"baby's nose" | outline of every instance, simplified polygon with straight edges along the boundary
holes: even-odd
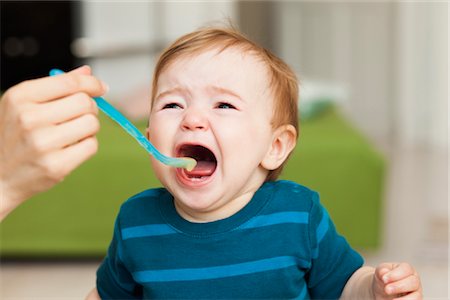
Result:
[[[205,112],[198,108],[188,108],[186,112],[181,125],[184,130],[206,130],[209,128],[209,124],[206,112]]]

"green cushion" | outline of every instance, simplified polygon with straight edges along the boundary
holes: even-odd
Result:
[[[95,257],[104,255],[112,236],[115,217],[122,202],[131,196],[145,189],[161,186],[152,171],[149,158],[144,150],[117,125],[102,115],[101,120],[102,127],[98,135],[99,151],[97,155],[84,164],[53,189],[37,196],[25,203],[3,221],[0,226],[1,238],[0,249],[2,257]],[[383,173],[383,160],[360,135],[335,112],[330,111],[302,125],[302,131],[300,141],[285,170],[283,178],[293,180],[319,191],[323,200],[338,228],[355,247],[373,247],[379,244],[380,211]],[[139,123],[138,128],[145,129],[145,123]]]
[[[351,245],[355,247],[368,249],[377,247],[380,243],[382,201],[384,181],[384,161],[382,157],[358,131],[341,117],[335,110],[331,109],[319,116],[304,123],[300,129],[300,138],[296,148],[284,170],[282,178],[293,180],[319,192],[322,204],[326,207],[339,232],[347,238]]]

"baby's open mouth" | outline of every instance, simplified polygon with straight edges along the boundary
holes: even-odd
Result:
[[[193,170],[188,171],[184,168],[183,172],[188,178],[193,179],[200,179],[211,176],[215,172],[217,165],[217,161],[215,156],[213,152],[207,148],[203,146],[199,145],[191,145],[187,144],[181,146],[176,156],[183,157],[190,157],[194,158],[197,162],[197,164]]]

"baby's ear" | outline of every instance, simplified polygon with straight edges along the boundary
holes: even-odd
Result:
[[[283,125],[276,129],[273,135],[271,144],[261,164],[265,169],[270,170],[275,170],[283,163],[294,148],[296,144],[297,132],[294,126],[290,125]]]

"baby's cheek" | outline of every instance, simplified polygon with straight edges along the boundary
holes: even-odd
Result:
[[[164,124],[156,125],[152,122],[149,126],[148,131],[148,136],[147,136],[149,140],[158,150],[163,150],[159,147],[163,147],[165,143],[169,140],[170,135]]]

